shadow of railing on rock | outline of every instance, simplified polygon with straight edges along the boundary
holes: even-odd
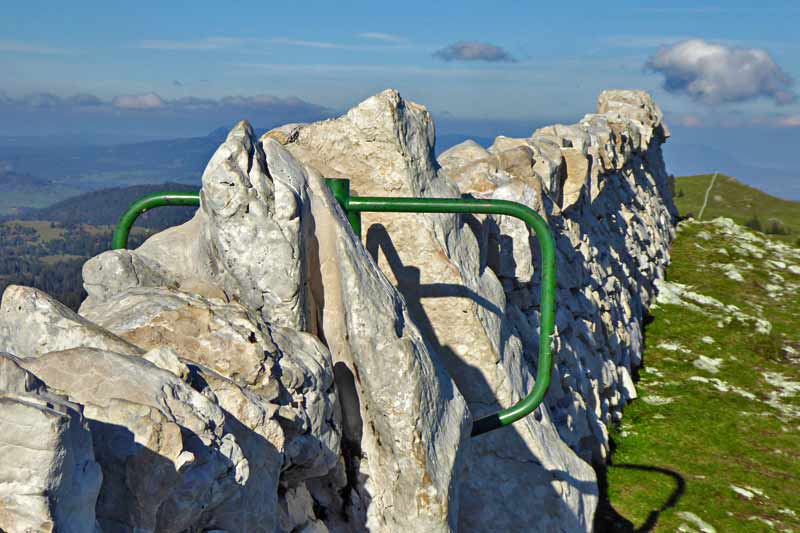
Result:
[[[646,533],[654,530],[662,513],[669,509],[676,507],[686,488],[685,478],[679,473],[666,468],[648,465],[624,464],[603,465],[596,467],[600,492],[600,500],[595,519],[595,531],[599,533],[609,532]],[[673,478],[675,482],[675,487],[666,500],[657,508],[650,511],[646,520],[638,528],[628,519],[622,515],[613,507],[609,497],[607,472],[609,468],[613,469],[617,468],[644,471],[663,475]]]
[[[467,450],[473,456],[465,462],[459,475],[461,498],[459,521],[462,528],[483,530],[489,515],[483,514],[484,506],[499,505],[502,500],[499,496],[508,486],[490,495],[486,493],[482,483],[492,475],[503,476],[502,469],[525,472],[528,479],[506,479],[507,484],[514,482],[526,504],[536,501],[539,510],[547,509],[550,519],[558,520],[564,531],[578,531],[586,528],[581,518],[587,511],[583,507],[578,510],[569,508],[567,498],[555,490],[553,480],[562,481],[581,494],[598,495],[594,480],[580,480],[564,470],[552,470],[544,466],[523,437],[526,424],[534,424],[541,420],[540,406],[529,419],[470,440]],[[502,317],[505,311],[486,298],[463,285],[448,283],[422,283],[422,273],[418,266],[405,265],[387,229],[376,222],[366,232],[366,249],[378,265],[381,254],[406,302],[409,314],[430,348],[432,356],[437,357],[465,397],[474,418],[495,411],[500,407],[493,387],[486,380],[481,370],[457,354],[453,347],[438,335],[428,311],[422,304],[423,299],[461,298],[469,300],[489,313]],[[493,531],[520,531],[521,516],[531,519],[536,517],[535,510],[515,499],[519,512],[494,515]],[[501,330],[500,347],[504,346],[511,332],[509,326]],[[462,222],[466,231],[471,231],[463,221],[471,218],[464,215]],[[475,461],[481,457],[491,457],[491,461]],[[532,368],[528,365],[527,372],[532,376]],[[507,453],[498,455],[499,448]],[[482,505],[473,505],[480,500]]]

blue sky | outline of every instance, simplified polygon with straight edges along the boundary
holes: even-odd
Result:
[[[216,120],[233,120],[236,113],[258,113],[263,102],[274,108],[310,105],[300,114],[313,115],[320,106],[336,113],[387,87],[398,88],[405,97],[426,105],[440,122],[474,119],[533,125],[575,121],[594,108],[597,95],[604,88],[635,88],[650,91],[664,110],[673,129],[776,128],[798,138],[800,110],[795,81],[800,79],[800,3],[774,1],[754,8],[752,1],[700,2],[573,2],[565,3],[460,1],[456,2],[208,2],[197,0],[190,2],[73,2],[68,5],[34,1],[5,1],[0,19],[0,86],[0,135],[44,135],[101,132],[116,135],[159,136],[201,134]],[[696,50],[674,51],[672,56],[658,56],[659,51],[690,39],[700,39],[703,47],[719,46],[731,72],[764,67],[755,78],[741,81],[729,73],[686,71],[686,61]],[[721,77],[730,84],[705,94],[697,91]],[[756,50],[768,59],[751,61],[736,50]],[[214,114],[201,109],[209,101],[215,101]],[[269,102],[258,94],[278,97]]]

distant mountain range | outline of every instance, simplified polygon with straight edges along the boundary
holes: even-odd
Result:
[[[97,190],[167,182],[199,187],[201,176],[207,162],[227,134],[229,127],[218,127],[205,136],[157,140],[120,144],[88,145],[76,139],[20,137],[0,137],[0,211],[0,215],[18,214],[29,208],[41,208],[73,196]],[[800,199],[800,173],[792,167],[781,166],[780,158],[770,159],[763,156],[775,152],[772,148],[784,150],[791,139],[776,136],[770,129],[755,137],[764,141],[751,141],[743,147],[743,140],[727,131],[717,134],[727,136],[722,138],[711,136],[711,132],[687,129],[676,132],[664,148],[668,171],[676,175],[696,174],[719,170],[772,194],[789,199]],[[495,131],[502,131],[511,136],[528,136],[536,129],[537,124],[525,122],[464,121],[444,119],[437,123],[436,155],[469,138],[487,147],[493,143]]]
[[[743,162],[739,156],[702,144],[690,144],[671,141],[664,145],[665,159],[668,171],[678,176],[702,174],[715,171],[723,172],[728,175],[734,176],[740,181],[770,194],[789,200],[800,200],[800,170],[793,168],[787,168],[760,166]]]
[[[103,189],[168,182],[199,188],[201,176],[208,161],[227,135],[228,127],[219,127],[205,136],[111,145],[70,144],[68,140],[56,145],[55,139],[17,138],[0,139],[0,188],[4,193],[0,198],[0,215],[17,215],[31,208],[40,208],[80,194]],[[466,134],[443,134],[437,139],[436,152],[440,152],[471,137]],[[482,145],[489,146],[494,140],[488,137],[472,137]]]
[[[87,189],[94,189],[113,186],[170,181],[199,183],[199,178],[208,160],[225,137],[226,131],[218,128],[206,136],[105,146],[89,145],[36,145],[32,146],[0,145],[0,165],[8,171],[35,176],[41,179]]]

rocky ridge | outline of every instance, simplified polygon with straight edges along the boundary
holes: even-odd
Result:
[[[446,531],[578,531],[591,529],[599,490],[590,462],[604,460],[608,451],[608,424],[620,418],[624,404],[636,395],[630,372],[642,362],[642,320],[667,263],[675,216],[660,147],[669,135],[658,108],[644,92],[606,91],[599,98],[598,111],[574,125],[544,127],[525,140],[499,137],[488,150],[468,141],[434,158],[434,126],[426,109],[389,90],[367,99],[341,117],[317,123],[283,126],[257,139],[247,122],[236,125],[204,171],[200,210],[190,222],[157,234],[136,250],[109,251],[86,262],[83,279],[89,296],[77,315],[35,288],[11,287],[4,293],[0,313],[0,392],[7,407],[0,421],[3,446],[17,449],[14,459],[0,459],[0,529],[11,531]],[[534,384],[538,323],[537,243],[525,226],[505,217],[363,214],[364,243],[355,236],[321,178],[348,177],[355,195],[501,198],[524,202],[547,218],[557,239],[557,325],[553,382],[543,407],[513,426],[470,440],[470,420],[520,400]]]

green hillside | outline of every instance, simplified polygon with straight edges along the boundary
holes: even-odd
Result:
[[[607,471],[607,497],[598,515],[597,531],[800,531],[800,327],[800,250],[722,219],[711,221],[682,221],[672,251],[672,262],[646,331],[646,349],[636,388],[640,397],[627,407],[621,424],[611,433],[615,448]]]
[[[596,531],[702,531],[800,531],[800,381],[800,203],[775,198],[720,173],[709,188],[713,175],[689,176],[675,179],[676,204],[684,217],[671,251],[671,263],[646,327],[645,361],[636,378],[639,398],[626,407],[623,421],[612,430],[612,454],[606,472],[600,471],[604,489],[596,524]],[[744,225],[761,227],[761,232],[748,229]]]
[[[778,198],[746,185],[729,176],[719,173],[709,189],[714,174],[708,174],[680,177],[676,178],[675,189],[675,202],[681,215],[699,217],[702,209],[702,220],[709,220],[721,216],[729,217],[740,224],[749,226],[787,242],[796,243],[800,237],[800,202],[794,202]],[[707,203],[704,210],[703,205],[708,190]]]

